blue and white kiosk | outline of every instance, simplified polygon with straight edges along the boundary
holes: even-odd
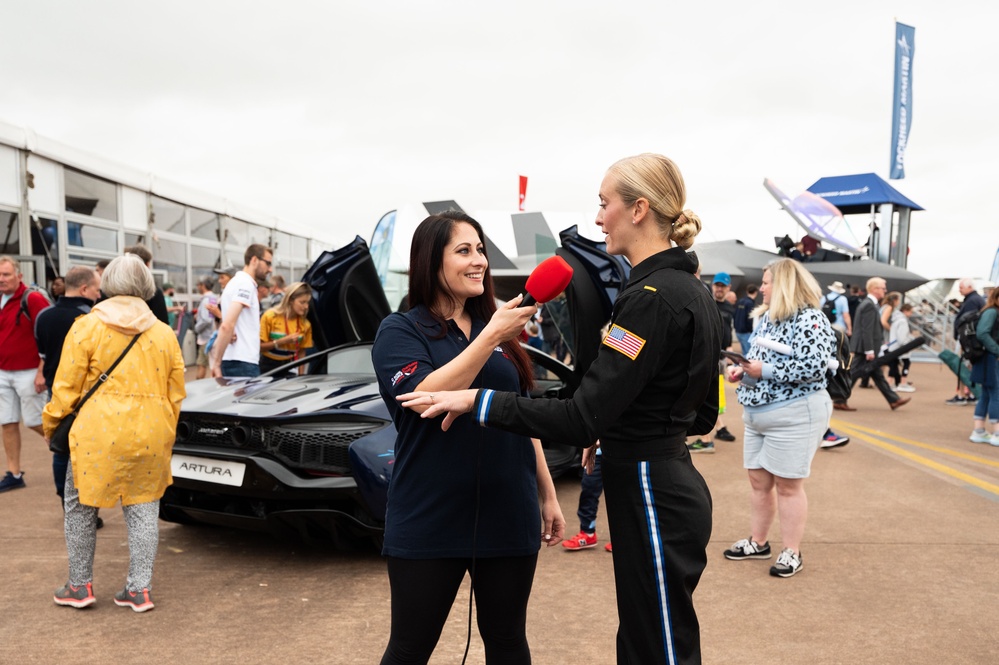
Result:
[[[877,175],[872,173],[821,178],[808,188],[809,191],[834,205],[844,215],[869,214],[871,234],[867,244],[868,256],[877,261],[906,269],[911,211],[924,209],[899,192]]]

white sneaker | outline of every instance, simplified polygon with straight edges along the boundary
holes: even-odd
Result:
[[[990,445],[994,446],[999,447],[999,433],[994,433],[989,441]]]
[[[897,392],[912,393],[916,391],[914,387],[908,384],[902,384],[893,388]]]
[[[800,553],[796,554],[790,548],[784,548],[781,552],[775,565],[770,568],[770,575],[784,578],[791,577],[801,570],[803,566],[802,558]]]
[[[983,430],[982,431],[974,430],[968,439],[974,443],[988,443],[994,445],[999,445],[999,441],[997,441],[997,436],[989,434]]]

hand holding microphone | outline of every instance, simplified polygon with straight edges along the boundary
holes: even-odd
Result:
[[[512,305],[516,299],[510,301],[496,311],[490,321],[488,327],[493,329],[500,341],[506,341],[519,335],[534,312],[529,312],[528,308],[537,303],[544,303],[553,299],[563,292],[572,278],[573,270],[565,260],[556,255],[543,261],[533,270],[526,283],[527,296],[516,306]]]
[[[529,306],[536,303],[541,304],[551,301],[564,291],[569,284],[573,275],[573,269],[562,257],[552,256],[540,263],[532,272],[528,278],[525,286],[528,294],[524,299],[520,306]]]

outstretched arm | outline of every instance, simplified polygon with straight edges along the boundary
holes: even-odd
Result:
[[[518,336],[537,309],[533,306],[529,307],[517,307],[524,298],[519,295],[498,308],[480,334],[458,355],[454,359],[433,371],[422,379],[415,389],[419,391],[461,390],[469,387],[478,375],[497,346]]]
[[[633,402],[660,368],[668,335],[679,334],[679,328],[672,328],[650,293],[640,292],[628,298],[629,304],[620,307],[610,334],[604,341],[575,394],[570,399],[531,399],[491,390],[450,392],[422,391],[398,396],[404,407],[422,409],[423,418],[446,414],[442,427],[446,429],[460,415],[476,409],[475,417],[480,424],[499,427],[513,433],[550,440],[558,440],[574,446],[587,447],[604,434]],[[712,338],[717,345],[717,329],[711,328]],[[716,345],[712,356],[717,357]]]

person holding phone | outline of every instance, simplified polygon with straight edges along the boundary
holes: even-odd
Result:
[[[832,411],[832,401],[826,390],[826,372],[833,352],[834,336],[827,317],[819,309],[820,287],[810,273],[793,259],[779,259],[764,268],[761,288],[763,303],[754,313],[762,316],[745,361],[729,368],[727,374],[729,381],[738,382],[737,396],[744,409],[744,466],[747,470],[751,489],[750,514],[750,536],[735,543],[723,553],[728,560],[771,559],[772,553],[767,536],[775,515],[779,516],[784,546],[769,574],[780,577],[791,577],[802,569],[801,545],[808,509],[803,480],[810,475],[810,464],[827,429]]]
[[[313,337],[311,324],[307,317],[312,296],[312,289],[307,283],[295,282],[284,293],[278,306],[267,310],[260,318],[260,372],[265,373],[271,371],[287,363],[300,358],[311,351],[313,347]],[[301,364],[296,371],[300,374],[304,372],[305,367]]]
[[[705,549],[711,534],[711,498],[706,484],[694,466],[685,444],[686,433],[710,433],[718,416],[718,363],[722,342],[722,322],[710,294],[695,276],[697,257],[687,251],[702,228],[699,217],[685,208],[686,188],[676,163],[661,155],[648,153],[619,160],[608,169],[599,190],[600,208],[595,222],[605,234],[607,252],[625,256],[633,267],[628,282],[615,301],[609,331],[574,395],[568,399],[528,399],[514,392],[486,388],[443,392],[422,389],[399,395],[403,407],[421,411],[424,420],[443,415],[442,430],[478,423],[488,428],[537,436],[588,448],[600,439],[607,522],[614,539],[613,560],[618,611],[617,662],[640,665],[701,663],[699,624],[691,597],[707,562]],[[458,418],[471,411],[475,418]]]

